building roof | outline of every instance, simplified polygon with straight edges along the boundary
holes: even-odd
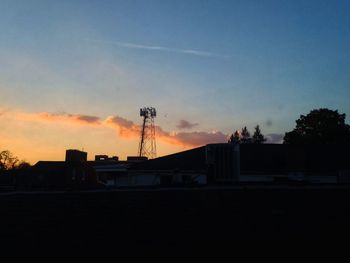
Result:
[[[38,161],[33,167],[34,170],[42,170],[59,171],[65,171],[75,167],[92,167],[88,162],[82,161],[73,162],[59,161]]]
[[[33,168],[38,169],[64,169],[68,167],[69,165],[69,163],[64,161],[38,161],[33,167]]]
[[[197,148],[165,156],[153,159],[139,163],[136,163],[131,166],[131,169],[136,170],[203,170],[206,168],[205,145],[201,147]]]

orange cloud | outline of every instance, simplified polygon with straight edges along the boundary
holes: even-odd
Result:
[[[156,125],[156,138],[166,143],[184,146],[197,146],[204,145],[210,143],[216,143],[227,142],[227,135],[226,135],[219,131],[213,132],[186,132],[172,133],[165,131],[160,127]],[[111,116],[106,119],[106,123],[113,127],[117,129],[119,136],[127,138],[138,138],[140,135],[140,126],[135,124],[131,121],[118,116]]]
[[[132,138],[139,137],[140,133],[140,126],[135,124],[131,121],[118,116],[109,116],[105,121],[106,124],[116,129],[121,137],[130,138]]]
[[[15,112],[6,112],[2,115],[13,114],[17,120],[42,122],[47,123],[65,123],[77,125],[92,125],[102,127],[111,127],[117,131],[119,137],[132,139],[139,138],[141,127],[130,120],[128,120],[119,116],[110,116],[103,120],[96,116],[80,114],[60,113],[49,113],[45,112],[37,113],[29,113],[17,111]],[[156,139],[165,143],[187,147],[193,147],[203,145],[210,143],[219,143],[227,141],[227,135],[219,131],[211,132],[200,131],[186,132],[170,132],[163,130],[160,126],[156,126]],[[193,124],[185,122],[185,126],[193,126]]]

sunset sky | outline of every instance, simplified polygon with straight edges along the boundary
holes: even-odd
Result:
[[[350,1],[296,0],[256,1],[154,0],[96,1],[62,0],[58,1],[14,0],[0,0],[0,150],[8,149],[20,158],[33,163],[39,160],[64,160],[65,148],[85,149],[90,160],[97,154],[117,155],[122,159],[137,153],[140,118],[139,109],[145,105],[157,108],[157,144],[158,156],[176,152],[211,142],[224,142],[230,133],[246,125],[251,132],[258,123],[270,142],[280,143],[285,132],[293,128],[297,118],[315,108],[326,107],[337,110],[350,116]]]

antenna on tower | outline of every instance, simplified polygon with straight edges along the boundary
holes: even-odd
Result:
[[[140,116],[143,117],[143,124],[142,124],[140,140],[138,152],[138,156],[141,157],[146,157],[150,159],[156,158],[156,150],[155,131],[155,127],[154,120],[156,116],[156,109],[152,107],[145,107],[140,109]]]

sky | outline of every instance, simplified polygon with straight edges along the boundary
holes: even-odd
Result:
[[[274,1],[202,0],[171,1],[165,0],[86,1],[0,0],[0,150],[8,149],[20,158],[33,163],[39,160],[63,160],[66,149],[83,149],[89,153],[89,159],[93,159],[95,154],[117,155],[122,159],[137,153],[141,120],[139,109],[145,106],[155,107],[158,114],[155,121],[157,126],[157,155],[161,156],[206,144],[226,141],[229,134],[246,126],[252,132],[257,124],[270,142],[280,143],[285,132],[292,130],[299,116],[317,108],[336,109],[350,117],[350,17],[348,13],[350,1],[330,0],[279,0]]]

